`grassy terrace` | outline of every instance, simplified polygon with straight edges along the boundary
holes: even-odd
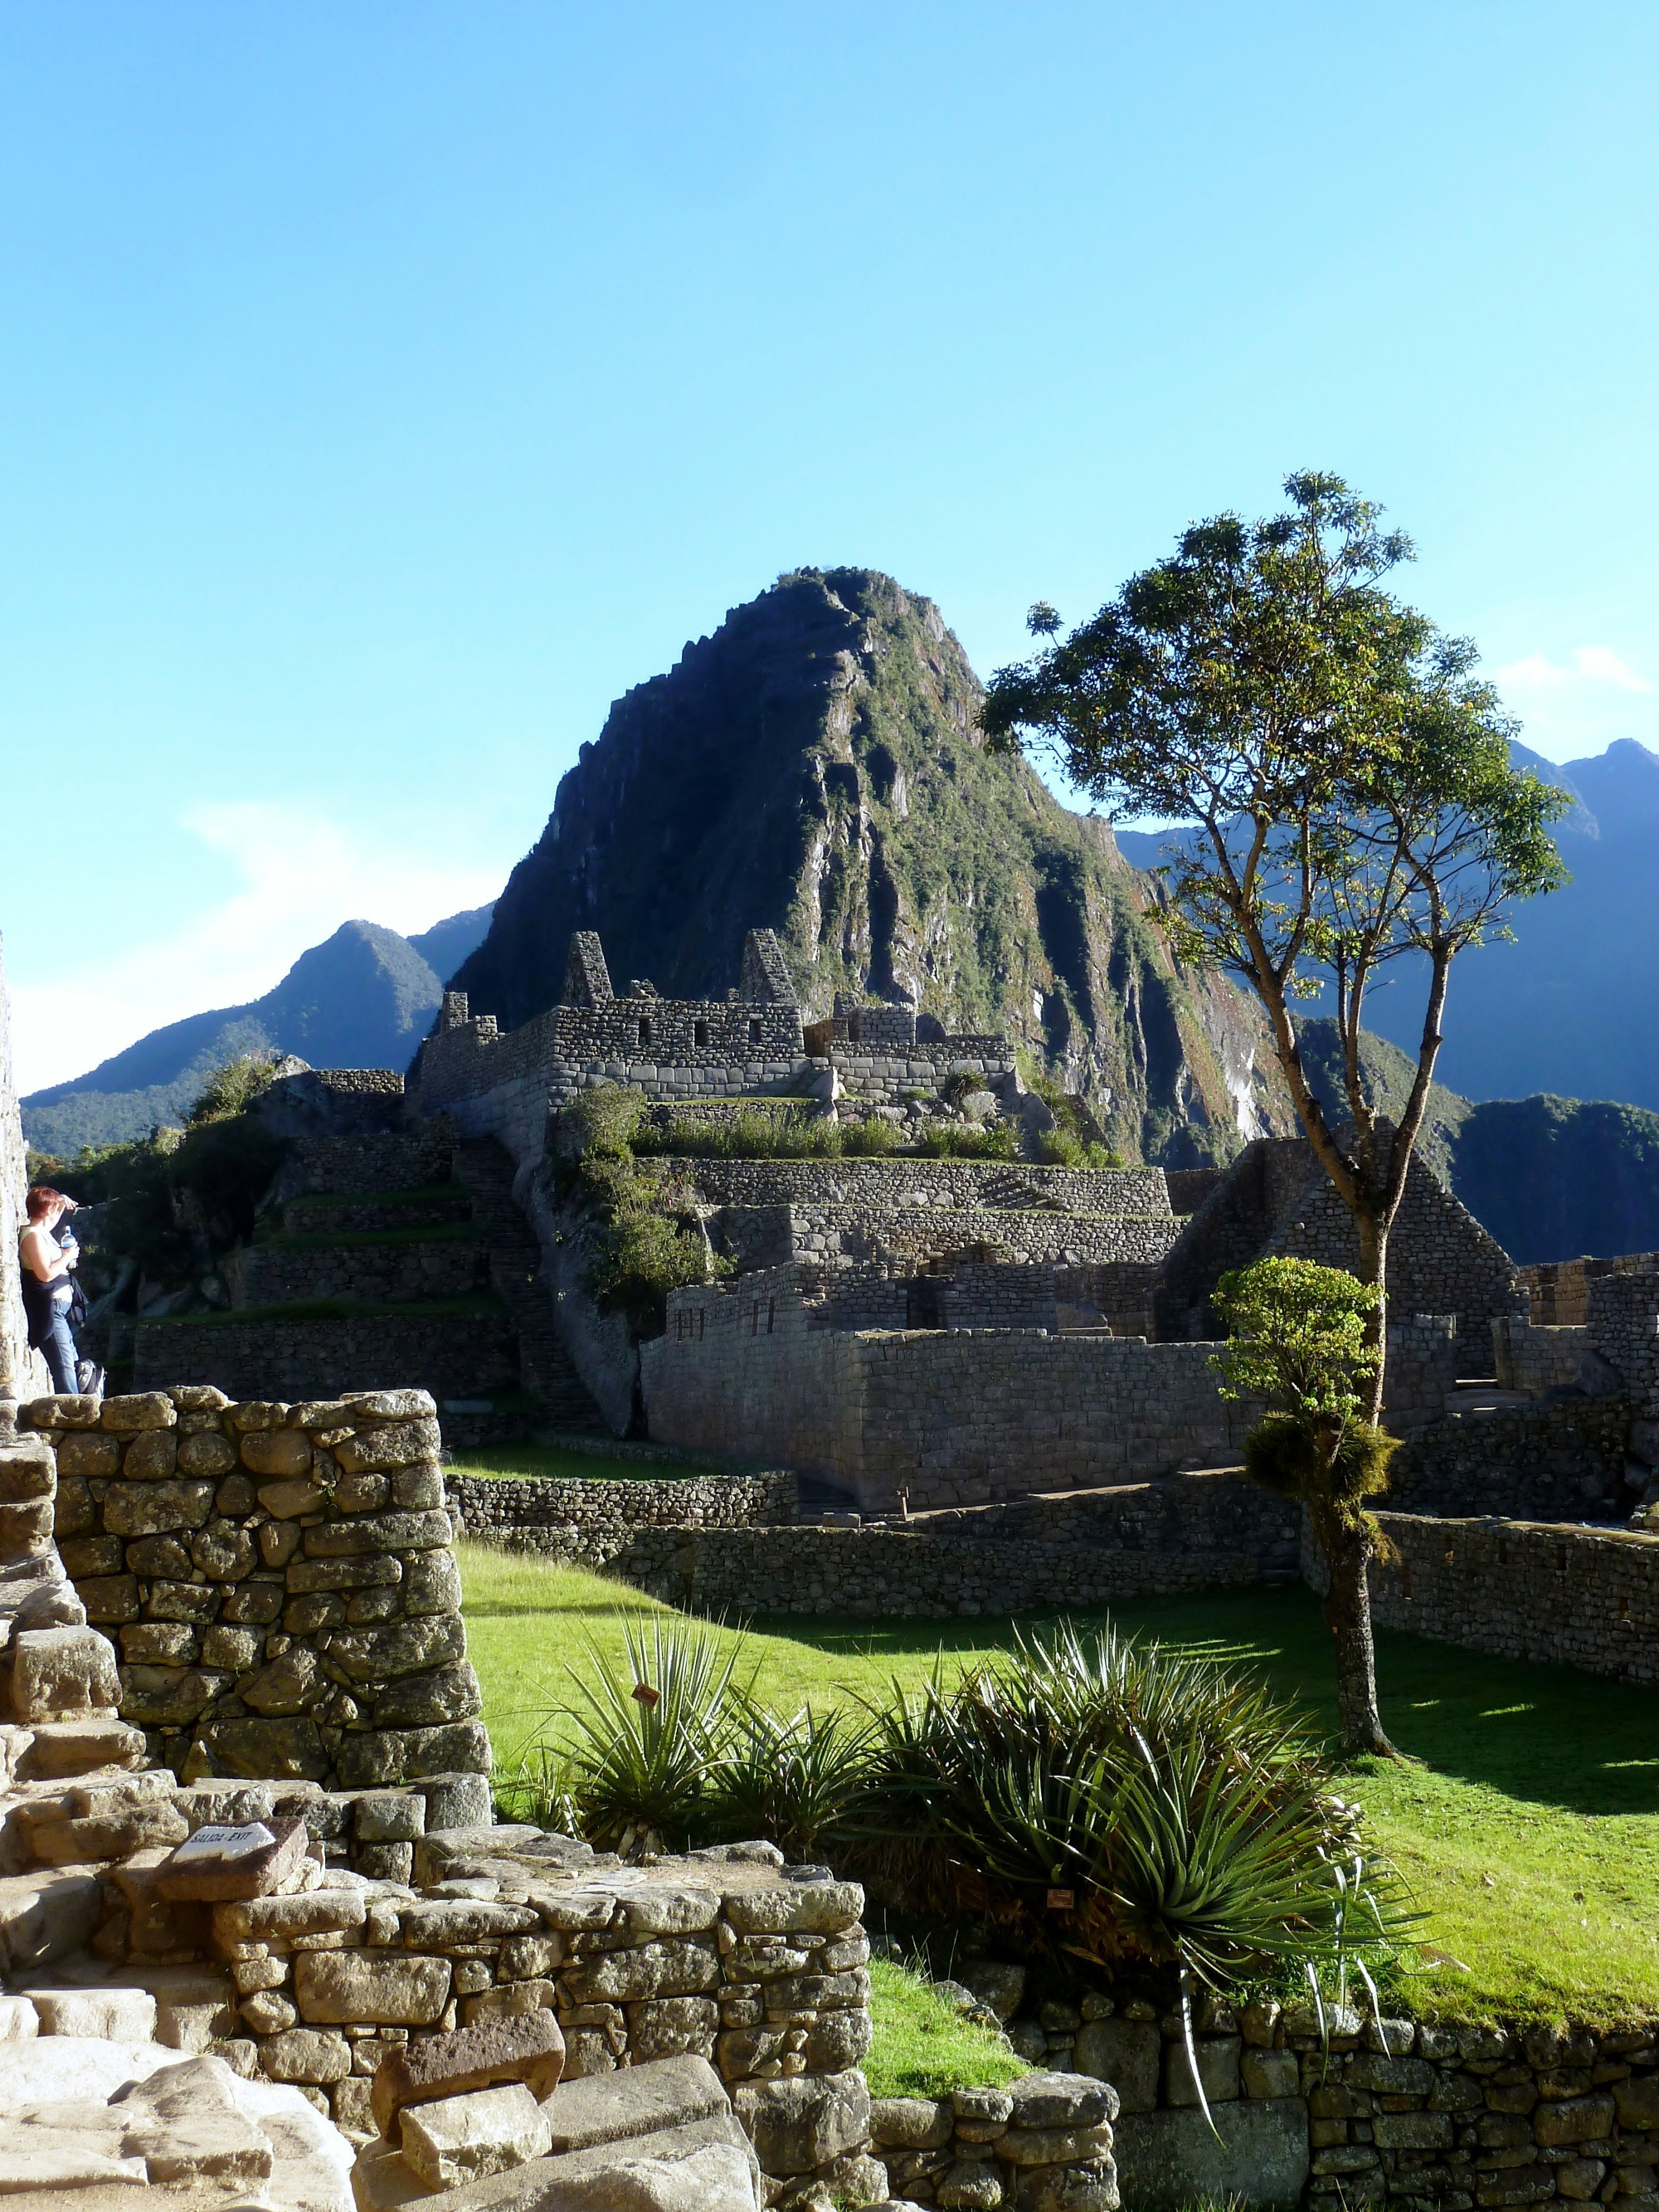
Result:
[[[1377,1644],[1384,1717],[1411,1764],[1364,1762],[1350,1777],[1376,1842],[1407,1876],[1425,1917],[1425,1960],[1398,1994],[1417,2011],[1474,2018],[1571,2016],[1595,2024],[1659,2014],[1659,1735],[1651,1693],[1560,1669],[1512,1664],[1382,1630]],[[509,1772],[544,1715],[566,1703],[565,1667],[583,1665],[586,1638],[619,1651],[618,1608],[654,1609],[653,1600],[580,1571],[464,1544],[460,1553],[471,1656],[482,1680],[500,1773]],[[755,1621],[746,1640],[760,1692],[783,1712],[919,1682],[941,1649],[957,1668],[1006,1642],[1007,1623],[985,1621],[891,1623],[795,1618]],[[1297,1698],[1318,1730],[1334,1721],[1328,1644],[1312,1595],[1299,1589],[1125,1603],[1114,1614],[1120,1627],[1224,1659],[1261,1665],[1279,1692]],[[954,2028],[943,2018],[928,2022],[914,1984],[896,1985],[884,1999],[878,2078],[896,2080]]]
[[[457,1451],[450,1468],[451,1474],[489,1479],[576,1479],[588,1480],[673,1480],[703,1478],[730,1470],[675,1461],[615,1456],[550,1445],[526,1444],[492,1446],[481,1452]]]

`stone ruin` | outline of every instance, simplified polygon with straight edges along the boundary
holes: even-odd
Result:
[[[610,2206],[702,2212],[889,2201],[861,2063],[871,2040],[862,1891],[758,1842],[631,1866],[559,1834],[493,1820],[476,1680],[467,1662],[431,1402],[418,1392],[364,1393],[328,1406],[231,1405],[205,1385],[121,1400],[45,1398],[6,1409],[0,1433],[0,2193],[103,2209],[103,2190],[141,2185],[185,2203],[310,2212],[385,2212],[418,2201],[445,2211],[599,2212]],[[1112,2212],[1112,2089],[1048,2070],[966,2107],[971,2144],[954,2158],[1036,2211]]]

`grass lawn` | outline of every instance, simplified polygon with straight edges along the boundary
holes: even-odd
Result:
[[[1565,1670],[1507,1662],[1389,1631],[1378,1632],[1378,1668],[1385,1723],[1412,1763],[1363,1761],[1350,1775],[1378,1845],[1407,1876],[1424,1915],[1423,1942],[1462,1966],[1425,1964],[1400,1994],[1416,2010],[1473,2018],[1573,2016],[1591,2024],[1659,2014],[1659,1724],[1652,1693]],[[580,1571],[464,1544],[460,1552],[471,1653],[482,1680],[499,1773],[509,1772],[544,1716],[566,1705],[565,1668],[585,1664],[586,1641],[620,1652],[619,1610],[658,1610],[641,1594]],[[948,1670],[1006,1643],[1006,1621],[880,1622],[796,1617],[757,1620],[744,1640],[758,1691],[782,1711],[920,1682],[942,1650]],[[1124,1603],[1112,1615],[1121,1629],[1263,1668],[1279,1692],[1298,1699],[1316,1730],[1334,1723],[1330,1646],[1312,1595],[1300,1587]]]

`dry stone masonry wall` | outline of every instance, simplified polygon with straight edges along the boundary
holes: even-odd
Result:
[[[233,1403],[214,1386],[191,1385],[106,1400],[50,1397],[32,1401],[24,1417],[56,1453],[56,1540],[89,1619],[115,1641],[122,1656],[122,1716],[146,1729],[154,1758],[188,1781],[209,1776],[304,1779],[347,1789],[378,1786],[453,1772],[487,1773],[490,1757],[477,1679],[468,1662],[433,1400],[423,1391],[368,1392],[326,1401]]]

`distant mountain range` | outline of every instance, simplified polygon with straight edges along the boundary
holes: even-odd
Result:
[[[35,1150],[71,1157],[85,1146],[130,1140],[157,1123],[180,1123],[212,1068],[243,1052],[272,1049],[295,1055],[317,1066],[406,1066],[440,1006],[444,981],[485,937],[494,908],[488,905],[451,916],[411,939],[364,920],[348,921],[325,942],[305,951],[272,991],[250,1004],[203,1012],[160,1028],[77,1079],[36,1091],[21,1101],[25,1136]]]
[[[1570,792],[1576,804],[1554,832],[1573,882],[1559,892],[1520,907],[1511,919],[1516,940],[1460,955],[1451,972],[1438,1076],[1456,1092],[1480,1102],[1552,1093],[1564,1099],[1607,1099],[1659,1110],[1659,755],[1627,738],[1598,756],[1557,765],[1519,745],[1511,748],[1516,763]],[[1423,1005],[1422,980],[1402,963],[1396,981],[1372,992],[1366,1004],[1367,1025],[1415,1057]],[[1119,848],[1138,867],[1154,867],[1171,834],[1120,830]]]

